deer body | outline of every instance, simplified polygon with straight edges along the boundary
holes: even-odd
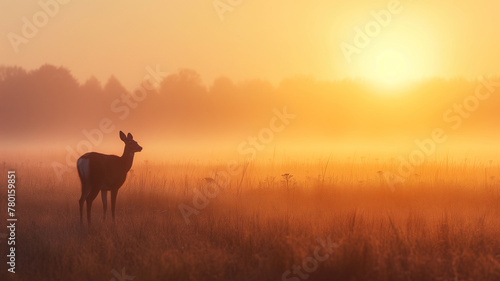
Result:
[[[87,204],[87,218],[89,225],[91,221],[91,207],[93,201],[100,191],[103,203],[103,217],[106,218],[107,200],[107,191],[111,191],[111,205],[113,221],[115,218],[115,213],[116,199],[118,191],[125,181],[126,176],[132,165],[135,152],[141,151],[142,149],[133,138],[130,132],[127,137],[123,132],[120,132],[120,137],[125,143],[124,153],[121,157],[114,155],[106,155],[94,152],[87,153],[81,156],[77,162],[78,173],[81,181],[82,189],[81,197],[79,201],[80,213],[80,221],[83,222],[83,205],[86,200]]]

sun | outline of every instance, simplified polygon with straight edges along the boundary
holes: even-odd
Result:
[[[363,79],[371,82],[374,87],[379,87],[382,89],[398,90],[410,85],[414,82],[425,78],[434,76],[439,68],[442,60],[439,54],[442,53],[443,47],[438,43],[438,39],[432,28],[426,25],[417,24],[418,18],[413,19],[410,17],[405,19],[401,19],[401,24],[396,25],[392,25],[382,33],[372,39],[365,48],[360,48],[354,57],[348,65],[346,72],[350,77]],[[385,91],[388,93],[397,93],[394,91]]]
[[[399,84],[403,82],[408,79],[409,65],[408,60],[402,53],[395,51],[383,51],[378,54],[376,61],[376,73],[377,79],[381,81],[386,84]]]

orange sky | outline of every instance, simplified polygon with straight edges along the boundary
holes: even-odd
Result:
[[[45,63],[67,66],[82,83],[92,74],[104,82],[113,73],[128,89],[137,86],[146,73],[145,67],[159,65],[163,71],[175,72],[180,68],[192,68],[199,72],[207,84],[222,74],[236,80],[261,78],[276,82],[287,77],[302,74],[328,80],[350,77],[365,77],[371,79],[405,80],[433,76],[458,76],[475,77],[482,74],[497,73],[500,60],[499,10],[500,2],[488,0],[464,1],[399,1],[400,12],[392,15],[391,19],[349,63],[340,48],[342,43],[353,44],[357,28],[363,28],[375,19],[372,12],[379,12],[391,5],[392,0],[322,1],[221,1],[217,3],[239,3],[223,14],[223,22],[214,7],[212,0],[198,1],[59,1],[67,4],[48,5],[52,13],[45,19],[38,1],[26,2],[7,0],[0,4],[1,31],[0,60],[2,64],[21,66],[28,69],[36,68]],[[33,24],[33,17],[41,23],[37,31],[29,34],[32,38],[26,38],[22,32],[24,16]],[[53,0],[41,0],[42,3],[60,3]],[[24,38],[21,44],[19,36]]]

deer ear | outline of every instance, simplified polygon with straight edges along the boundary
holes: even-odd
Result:
[[[125,135],[121,130],[120,133],[120,138],[123,142],[124,141],[127,139]]]
[[[130,133],[128,133],[127,138],[130,140],[134,139],[133,138],[132,134]]]

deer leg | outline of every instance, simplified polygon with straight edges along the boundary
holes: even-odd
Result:
[[[92,203],[95,198],[97,195],[99,191],[99,189],[98,188],[95,192],[94,189],[88,196],[86,200],[87,204],[87,215],[88,223],[90,226],[91,220],[91,211]]]
[[[107,190],[101,190],[101,194],[103,205],[103,220],[104,222],[106,218],[107,206]]]
[[[84,203],[87,198],[89,193],[87,187],[87,186],[82,183],[82,192],[80,200],[79,198],[80,216],[80,223],[83,224],[83,209]]]
[[[111,190],[111,202],[112,216],[114,222],[115,220],[115,215],[116,199],[118,190]]]
[[[83,193],[79,201],[80,213],[80,223],[83,224],[83,206],[85,199],[83,195]]]

